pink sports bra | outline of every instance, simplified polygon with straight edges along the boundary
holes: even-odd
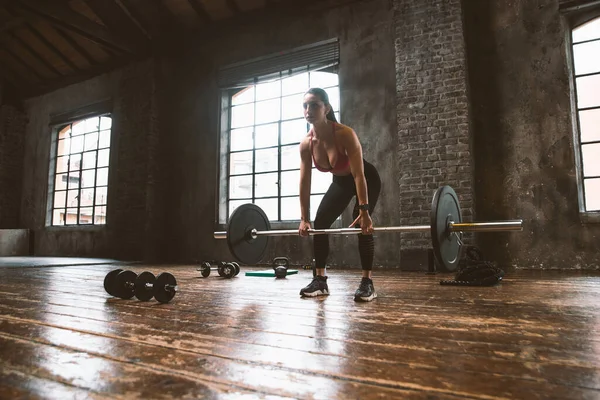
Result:
[[[319,166],[316,162],[314,155],[313,148],[313,142],[312,140],[313,136],[313,132],[311,128],[310,135],[310,139],[311,137],[310,143],[311,153],[314,165],[319,171],[324,172],[338,172],[342,171],[346,169],[350,163],[348,156],[344,153],[340,152],[336,143],[336,148],[338,151],[338,155],[336,165],[329,169],[324,169]],[[334,137],[335,141],[335,122],[333,122],[332,126]]]

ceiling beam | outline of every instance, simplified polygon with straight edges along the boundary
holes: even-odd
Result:
[[[0,26],[0,34],[5,32],[9,32],[16,28],[17,28],[24,24],[25,20],[24,19],[19,17],[16,17],[12,19],[8,21],[7,21],[1,25]]]
[[[85,37],[95,43],[121,51],[130,52],[133,50],[126,45],[124,39],[117,38],[105,27],[91,20],[69,8],[66,4],[58,3],[51,4],[38,0],[15,0],[10,3],[19,9],[22,15],[26,16],[32,14],[43,18],[58,28],[65,30],[71,30]],[[1,0],[1,4],[9,0]]]
[[[85,48],[78,43],[69,33],[65,32],[60,29],[55,29],[58,35],[63,39],[91,65],[93,66],[98,64],[98,63]]]
[[[12,31],[9,35],[10,38],[17,43],[20,47],[24,49],[36,59],[40,63],[46,67],[49,71],[58,76],[64,75],[54,67],[48,60],[43,57],[38,53],[26,42],[20,37],[13,32]]]
[[[74,71],[78,71],[79,69],[73,62],[43,35],[40,33],[34,25],[27,23],[25,25],[34,36],[53,53],[59,58],[70,68]]]
[[[0,43],[0,49],[7,53],[9,55],[22,67],[24,71],[27,71],[37,78],[37,79],[41,81],[45,78],[34,68],[22,59],[18,54],[14,53],[11,49],[4,45],[5,44]]]
[[[196,13],[204,25],[205,24],[209,24],[212,20],[211,16],[210,15],[202,3],[198,0],[188,0],[189,3]]]
[[[86,3],[110,31],[115,36],[127,44],[127,47],[137,54],[145,53],[149,47],[149,40],[140,30],[137,25],[137,21],[133,20],[124,9],[113,0],[87,0]]]

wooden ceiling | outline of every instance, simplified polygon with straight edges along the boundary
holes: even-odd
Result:
[[[319,0],[79,0],[0,0],[0,78],[21,97],[34,96],[85,79],[114,68],[136,59],[144,58],[160,50],[178,46],[195,31],[201,36],[205,31],[206,40],[210,40],[215,27],[250,18],[266,11],[281,12],[293,12],[306,11],[308,2],[319,10]],[[350,1],[321,1],[321,3],[346,3]]]

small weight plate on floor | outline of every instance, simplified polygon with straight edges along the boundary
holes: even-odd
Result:
[[[449,186],[443,186],[438,189],[433,197],[431,215],[431,238],[435,256],[441,269],[451,272],[457,269],[460,257],[461,247],[457,236],[462,234],[459,232],[454,233],[449,231],[448,226],[450,222],[458,223],[462,222],[459,201],[455,191]]]
[[[122,269],[114,269],[116,270],[111,271],[105,276],[104,283],[104,287],[107,293],[112,296],[117,298],[117,295],[115,291],[115,281],[116,277],[119,273],[123,271]]]
[[[156,280],[156,278],[153,273],[146,271],[138,275],[135,281],[134,288],[135,297],[141,301],[146,301],[150,300],[154,296],[153,291],[153,287],[146,287],[146,284],[151,284],[153,285]]]
[[[254,240],[251,235],[252,228],[258,231],[265,231],[270,230],[270,226],[269,219],[261,208],[251,203],[240,205],[231,215],[227,229],[227,240],[228,246],[233,256],[239,261],[245,264],[257,264],[263,257],[268,245],[268,236],[259,236]]]
[[[175,296],[176,292],[177,283],[175,278],[171,273],[163,272],[157,276],[156,280],[154,284],[154,295],[155,299],[161,303],[167,303]],[[165,290],[166,285],[171,285],[176,289]]]
[[[137,277],[137,275],[134,271],[126,270],[121,272],[116,276],[115,281],[115,292],[117,296],[122,299],[131,299],[134,295],[134,283]]]
[[[211,263],[209,262],[203,262],[200,267],[199,270],[201,273],[202,277],[206,277],[205,278],[209,276],[211,272]]]
[[[236,276],[240,273],[241,269],[238,263],[236,262],[232,262],[231,264],[235,267],[235,271],[234,276]]]
[[[225,264],[227,265],[221,267],[219,271],[223,274],[221,276],[225,278],[230,279],[234,277],[235,275],[236,269],[234,265],[230,263]]]

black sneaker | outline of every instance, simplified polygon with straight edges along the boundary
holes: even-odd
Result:
[[[317,276],[313,278],[310,284],[300,290],[300,295],[304,297],[314,297],[318,296],[329,295],[328,287],[327,282],[327,276]]]
[[[367,302],[372,300],[377,297],[374,287],[372,279],[368,278],[362,278],[359,288],[356,290],[354,298],[355,301],[363,301]]]

